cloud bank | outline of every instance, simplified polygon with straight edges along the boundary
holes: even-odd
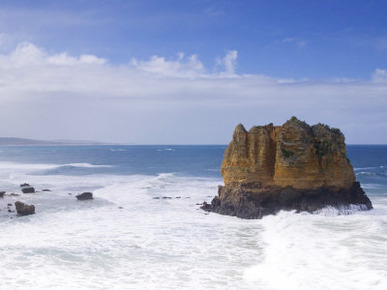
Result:
[[[106,59],[93,55],[72,56],[65,52],[51,53],[30,43],[21,43],[11,53],[0,55],[0,104],[3,109],[1,116],[0,135],[49,139],[90,139],[114,142],[151,144],[160,143],[176,144],[227,143],[235,125],[241,122],[248,126],[273,122],[279,124],[294,115],[311,123],[322,122],[343,129],[349,143],[387,143],[387,99],[387,74],[384,68],[376,68],[370,75],[370,81],[359,81],[342,78],[322,81],[281,79],[257,74],[251,75],[237,73],[238,51],[230,51],[213,62],[215,69],[206,68],[197,55],[178,54],[173,60],[160,56],[152,56],[147,60],[133,59],[127,64],[113,65]]]

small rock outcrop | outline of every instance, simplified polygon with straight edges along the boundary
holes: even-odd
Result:
[[[25,193],[35,193],[35,188],[29,185],[28,183],[23,183],[25,184],[21,184],[20,187],[22,192]]]
[[[35,214],[35,206],[33,205],[28,205],[22,202],[18,201],[15,202],[15,207],[18,215],[23,216],[28,215]]]
[[[214,198],[210,204],[206,203],[201,207],[205,210],[245,218],[259,218],[268,214],[274,214],[283,209],[312,212],[327,206],[341,207],[352,204],[360,205],[362,209],[372,209],[372,204],[356,180],[352,166],[346,155],[346,148],[343,134],[338,130],[322,124],[311,126],[293,117],[281,126],[270,125],[253,127],[248,132],[240,123],[235,129],[232,140],[225,152],[221,168],[221,172],[225,185],[219,187],[218,196]]]
[[[84,192],[84,193],[76,195],[76,198],[79,200],[88,200],[93,199],[93,193],[91,192]]]

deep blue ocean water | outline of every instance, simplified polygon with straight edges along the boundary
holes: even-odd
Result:
[[[0,203],[0,221],[3,230],[0,239],[1,289],[267,289],[387,289],[387,146],[353,145],[347,146],[348,155],[358,180],[374,204],[372,211],[358,211],[357,207],[340,210],[328,208],[314,214],[287,212],[257,220],[243,220],[238,218],[205,213],[198,208],[203,201],[210,201],[217,193],[217,186],[222,183],[220,167],[226,145],[198,146],[153,145],[147,146],[0,146],[0,190],[17,193],[21,196],[6,196]],[[36,215],[18,218],[14,212],[8,212],[8,204],[17,200],[36,205]],[[94,201],[78,202],[73,195],[87,190],[94,192]],[[21,194],[19,184],[28,182],[39,191],[35,194]],[[51,192],[42,192],[42,188],[49,188]]]
[[[46,171],[45,174],[58,174],[71,175],[94,174],[135,174],[156,175],[162,173],[175,173],[180,175],[210,177],[220,177],[220,166],[226,146],[165,146],[167,145],[137,146],[132,145],[130,146],[8,146],[0,147],[0,161],[6,161],[28,163],[41,163],[62,165],[60,167]],[[103,165],[107,167],[89,166],[78,166],[85,163],[93,165]]]

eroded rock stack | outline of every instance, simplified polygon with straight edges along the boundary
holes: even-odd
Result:
[[[288,210],[307,211],[311,212],[330,205],[335,207],[346,206],[352,204],[359,205],[364,209],[372,209],[372,204],[356,181],[352,166],[346,155],[346,148],[343,134],[338,130],[322,124],[311,126],[293,117],[282,126],[268,125],[252,127],[248,132],[240,123],[235,129],[232,140],[225,152],[221,168],[221,172],[225,185],[219,187],[218,196],[214,198],[211,204],[204,205],[203,209],[223,214],[233,215],[244,218],[260,218],[264,215],[273,214],[282,209]]]

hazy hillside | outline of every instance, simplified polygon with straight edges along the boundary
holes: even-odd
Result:
[[[46,141],[30,139],[23,138],[7,137],[0,137],[0,145],[101,145],[104,143],[101,143],[93,141],[86,141],[80,140],[82,141],[64,140],[60,140]]]

